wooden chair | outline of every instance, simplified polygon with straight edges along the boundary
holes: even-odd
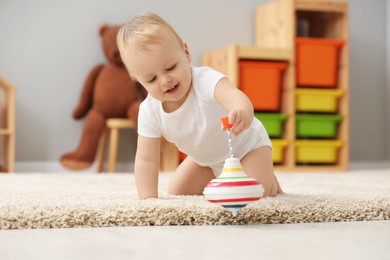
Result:
[[[99,151],[98,156],[98,161],[97,172],[100,173],[103,171],[103,168],[107,146],[108,139],[108,135],[110,136],[108,152],[108,167],[107,172],[111,173],[115,172],[116,168],[117,155],[119,140],[119,130],[124,129],[135,129],[135,123],[129,119],[117,118],[106,119],[106,127],[101,138]],[[178,158],[179,158],[178,151],[175,145],[166,141],[166,140],[162,138],[161,143],[161,154],[160,171],[170,171],[175,170],[179,163]]]
[[[100,143],[100,147],[98,157],[98,161],[97,172],[99,173],[103,171],[103,168],[107,146],[107,141],[108,143],[107,137],[108,133],[110,136],[110,144],[108,152],[108,167],[107,172],[115,172],[116,168],[117,154],[118,150],[119,138],[119,129],[134,129],[135,123],[127,119],[117,118],[106,119],[106,127],[103,132]]]
[[[8,81],[1,77],[0,78],[0,145],[2,146],[0,149],[0,172],[6,172],[10,173],[14,172],[15,150],[15,88]]]

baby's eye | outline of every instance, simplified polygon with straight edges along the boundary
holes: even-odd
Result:
[[[149,80],[146,82],[150,83],[154,82],[156,79],[156,77],[154,77]]]
[[[174,64],[174,65],[166,69],[167,71],[171,71],[175,69],[177,64]]]

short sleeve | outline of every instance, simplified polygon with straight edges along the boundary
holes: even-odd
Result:
[[[194,71],[195,82],[195,86],[200,91],[198,91],[205,100],[215,100],[214,94],[215,88],[218,83],[221,79],[226,77],[225,75],[211,68],[207,67],[200,67],[199,66],[198,71]]]
[[[146,100],[145,101],[141,103],[139,111],[138,120],[138,134],[144,137],[151,138],[157,138],[161,137],[161,132],[156,115],[153,116],[152,112],[153,110],[149,108],[147,102],[145,102]]]

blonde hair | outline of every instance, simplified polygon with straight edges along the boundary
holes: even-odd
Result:
[[[174,29],[169,23],[159,16],[155,14],[151,13],[145,13],[134,16],[131,20],[121,27],[117,35],[117,44],[120,51],[127,49],[130,47],[134,47],[140,50],[147,50],[148,45],[157,43],[162,39],[161,29],[165,28],[173,34],[178,40],[180,45],[182,45],[183,41]]]

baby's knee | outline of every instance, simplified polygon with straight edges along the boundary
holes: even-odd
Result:
[[[179,189],[181,188],[177,185],[175,185],[171,183],[171,184],[168,185],[168,187],[167,194],[170,195],[183,195],[183,189]]]

